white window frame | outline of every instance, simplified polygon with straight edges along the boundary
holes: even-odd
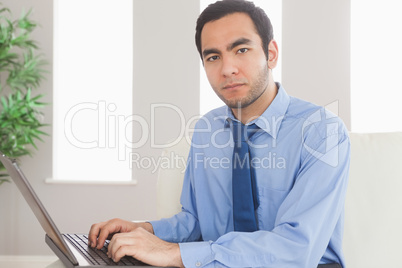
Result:
[[[46,182],[54,183],[65,182],[82,183],[96,183],[135,184],[129,162],[130,148],[126,145],[131,143],[132,133],[132,123],[128,119],[132,116],[133,82],[133,1],[89,0],[54,0],[54,86],[53,109],[53,177]],[[90,21],[87,14],[91,14]]]
[[[402,37],[399,33],[402,20],[399,14],[402,7],[402,2],[391,0],[351,0],[351,122],[351,131],[356,132],[383,132],[402,131],[402,122],[400,118],[402,113],[402,106],[399,102],[402,98],[402,82],[399,77],[402,70],[400,63],[402,59]]]

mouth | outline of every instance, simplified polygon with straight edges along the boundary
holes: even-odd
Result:
[[[229,84],[224,86],[223,89],[226,90],[234,90],[239,88],[245,84],[241,83],[232,83],[234,84]]]

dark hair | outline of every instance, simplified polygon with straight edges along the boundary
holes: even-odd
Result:
[[[209,22],[217,20],[227,15],[239,12],[244,13],[249,15],[252,20],[259,35],[262,41],[262,47],[267,59],[268,59],[268,46],[270,42],[273,38],[273,29],[270,20],[264,11],[259,7],[257,7],[251,2],[243,0],[222,0],[209,5],[200,15],[197,21],[195,39],[196,45],[201,58],[202,60],[201,41],[201,33],[205,24]]]

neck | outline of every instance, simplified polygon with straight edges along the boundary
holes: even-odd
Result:
[[[248,106],[244,108],[233,108],[231,109],[236,119],[240,121],[245,124],[257,118],[263,114],[266,109],[267,109],[274,99],[278,91],[276,84],[270,75],[271,79],[270,79],[267,87],[263,94],[254,102]]]

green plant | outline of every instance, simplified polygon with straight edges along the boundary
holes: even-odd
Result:
[[[37,24],[29,18],[30,12],[22,15],[19,19],[12,20],[8,17],[12,14],[8,8],[2,8],[0,11],[0,114],[0,151],[10,157],[15,158],[31,154],[32,147],[37,149],[35,144],[35,140],[42,140],[40,136],[47,134],[40,130],[44,125],[40,120],[42,116],[39,108],[46,105],[38,100],[43,97],[40,95],[32,96],[32,89],[38,88],[43,77],[44,70],[43,66],[47,63],[42,59],[42,55],[36,55],[35,51],[38,49],[36,42],[31,39],[30,35],[37,26]],[[5,169],[0,162],[0,186],[3,182],[8,181]]]

